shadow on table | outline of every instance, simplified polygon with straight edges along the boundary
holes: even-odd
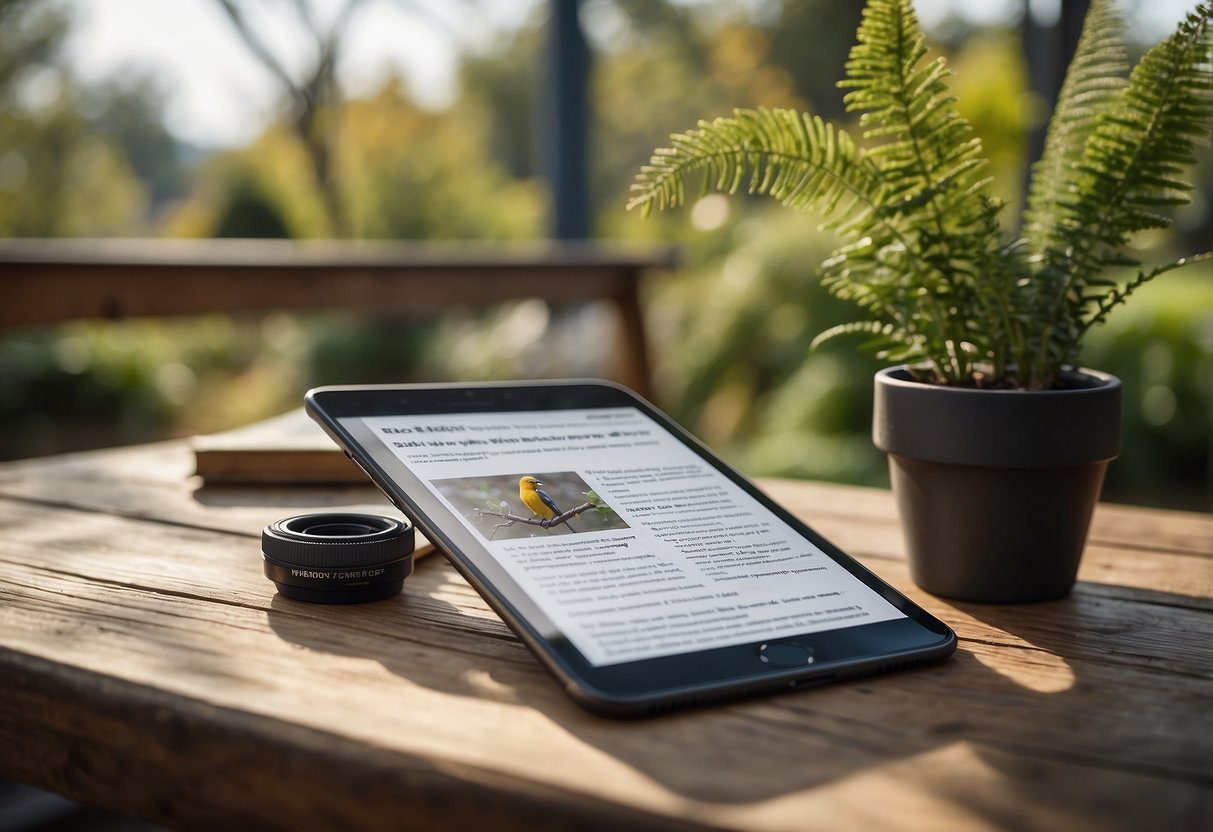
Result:
[[[1213,719],[1207,705],[1213,670],[1208,661],[1208,644],[1213,635],[1207,623],[1193,619],[1192,612],[1213,609],[1210,598],[1081,581],[1069,597],[1053,602],[1027,605],[954,604],[958,613],[971,617],[973,625],[957,624],[962,637],[1001,649],[974,652],[974,658],[999,678],[989,689],[993,699],[970,717],[963,733],[981,764],[1002,784],[1028,784],[1013,792],[1005,788],[973,790],[960,801],[1003,826],[1023,825],[1023,811],[1009,797],[1030,803],[1037,828],[1097,829],[1206,828],[1213,811]]]
[[[951,621],[963,638],[957,655],[941,664],[880,679],[862,679],[810,690],[641,720],[611,720],[586,713],[564,695],[505,625],[476,617],[428,594],[409,595],[408,583],[399,603],[383,602],[360,625],[367,633],[352,646],[348,638],[333,638],[333,628],[348,628],[348,614],[275,598],[268,618],[272,629],[285,641],[312,649],[375,660],[403,679],[453,695],[487,698],[538,710],[572,735],[683,797],[712,804],[753,804],[829,785],[854,792],[851,808],[873,801],[960,812],[1011,825],[1036,817],[1069,829],[1091,828],[1090,806],[1073,800],[1075,792],[1090,795],[1092,771],[1127,826],[1158,820],[1158,807],[1191,804],[1191,785],[1162,776],[1191,762],[1175,758],[1175,737],[1190,734],[1190,719],[1204,712],[1189,668],[1151,667],[1151,672],[1175,673],[1186,685],[1121,685],[1125,672],[1144,669],[1140,653],[1152,639],[1165,638],[1176,609],[1199,600],[1157,593],[1125,618],[1126,606],[1108,595],[1134,591],[1082,583],[1070,598],[1027,607],[955,603]],[[421,624],[427,645],[444,648],[440,666],[417,667],[417,657],[435,652],[402,649],[403,641],[416,645]],[[1154,789],[1155,800],[1139,801],[1143,788]],[[1127,747],[1137,751],[1135,759],[1121,759]],[[451,568],[442,562],[426,563],[426,568]]]
[[[379,507],[382,511],[395,515],[399,514],[382,493],[371,487],[359,485],[334,485],[314,484],[274,486],[270,485],[225,485],[202,485],[195,489],[191,495],[193,500],[202,505],[214,508],[251,507],[297,507],[315,510],[337,510],[343,507],[354,506]]]
[[[164,828],[114,813],[81,805],[47,791],[0,779],[0,832],[168,832]]]

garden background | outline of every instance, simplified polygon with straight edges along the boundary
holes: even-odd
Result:
[[[167,74],[138,59],[100,78],[83,70],[71,44],[89,22],[86,0],[0,0],[0,237],[259,237],[519,243],[546,237],[551,211],[541,130],[548,6],[538,2],[513,4],[510,16],[483,13],[491,3],[197,1],[229,24],[230,43],[260,64],[259,83],[279,86],[278,104],[238,142],[215,147],[171,127],[166,115],[177,92]],[[816,266],[832,247],[812,219],[764,201],[705,196],[688,208],[643,220],[623,209],[632,175],[671,134],[736,107],[791,106],[847,121],[836,88],[863,4],[836,0],[699,1],[585,0],[580,16],[591,47],[589,200],[593,238],[639,244],[678,243],[685,266],[649,282],[645,302],[660,405],[747,473],[884,485],[884,461],[869,439],[872,374],[881,364],[843,339],[809,355],[812,335],[851,316],[851,310],[815,285]],[[212,316],[182,321],[86,323],[0,333],[0,458],[17,458],[225,429],[298,406],[304,390],[315,384],[599,375],[607,370],[613,328],[608,305],[556,309],[531,299],[479,312],[455,309],[435,320],[354,318],[337,314]],[[1124,453],[1109,471],[1105,499],[1213,511],[1213,269],[1199,267],[1161,277],[1089,337],[1083,362],[1119,375],[1125,384]],[[983,139],[1002,198],[1019,205],[1031,141],[1049,109],[1029,81],[1024,30],[1047,28],[1059,7],[1049,3],[934,1],[924,19],[934,46],[950,57],[958,106]],[[349,83],[339,60],[350,33],[390,7],[405,50],[411,24],[447,41],[455,69],[450,93],[437,102],[403,70],[387,71],[371,85]],[[1200,190],[1169,231],[1138,239],[1146,263],[1207,248],[1213,236],[1213,172],[1207,146],[1195,172]],[[1136,54],[1173,23],[1151,23],[1160,4],[1126,3]],[[297,50],[276,50],[275,31],[298,32]],[[463,37],[460,22],[476,18],[479,36]],[[189,38],[189,31],[164,31],[164,38]]]

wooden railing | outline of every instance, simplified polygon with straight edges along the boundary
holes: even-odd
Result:
[[[457,309],[479,308],[511,299],[538,298],[554,305],[600,300],[612,301],[618,311],[619,329],[614,376],[643,393],[651,393],[648,346],[639,302],[639,286],[644,273],[677,265],[677,251],[672,248],[638,251],[592,244],[549,244],[521,247],[344,242],[302,243],[272,240],[122,240],[0,240],[0,329],[51,324],[71,320],[269,311],[344,310],[367,314],[431,315]]]

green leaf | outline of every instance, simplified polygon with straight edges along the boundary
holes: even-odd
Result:
[[[1182,21],[1173,36],[1151,48],[1135,67],[1126,86],[1109,99],[1074,166],[1074,184],[1057,203],[1056,242],[1040,254],[1037,290],[1044,306],[1032,375],[1050,376],[1060,364],[1072,359],[1093,315],[1101,319],[1109,312],[1108,294],[1099,288],[1098,278],[1109,267],[1138,262],[1122,253],[1132,234],[1142,230],[1170,226],[1170,218],[1155,210],[1162,205],[1185,204],[1193,187],[1175,176],[1194,156],[1194,141],[1206,136],[1213,111],[1213,89],[1209,69],[1213,36],[1210,5],[1202,3]]]
[[[1050,119],[1042,158],[1033,166],[1027,207],[1025,211],[1025,233],[1033,250],[1038,252],[1057,247],[1062,204],[1079,191],[1080,183],[1077,167],[1100,114],[1115,117],[1114,103],[1116,95],[1126,84],[1125,75],[1128,70],[1128,55],[1123,39],[1125,24],[1113,0],[1093,0],[1085,18],[1082,32],[1059,94],[1054,116]]]

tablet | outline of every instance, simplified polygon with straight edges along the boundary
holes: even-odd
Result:
[[[948,656],[957,644],[952,631],[785,510],[652,405],[619,385],[598,381],[453,385],[348,386],[316,388],[306,395],[306,410],[385,494],[439,548],[581,705],[602,713],[621,716],[655,713],[724,698],[772,692],[909,667]]]

